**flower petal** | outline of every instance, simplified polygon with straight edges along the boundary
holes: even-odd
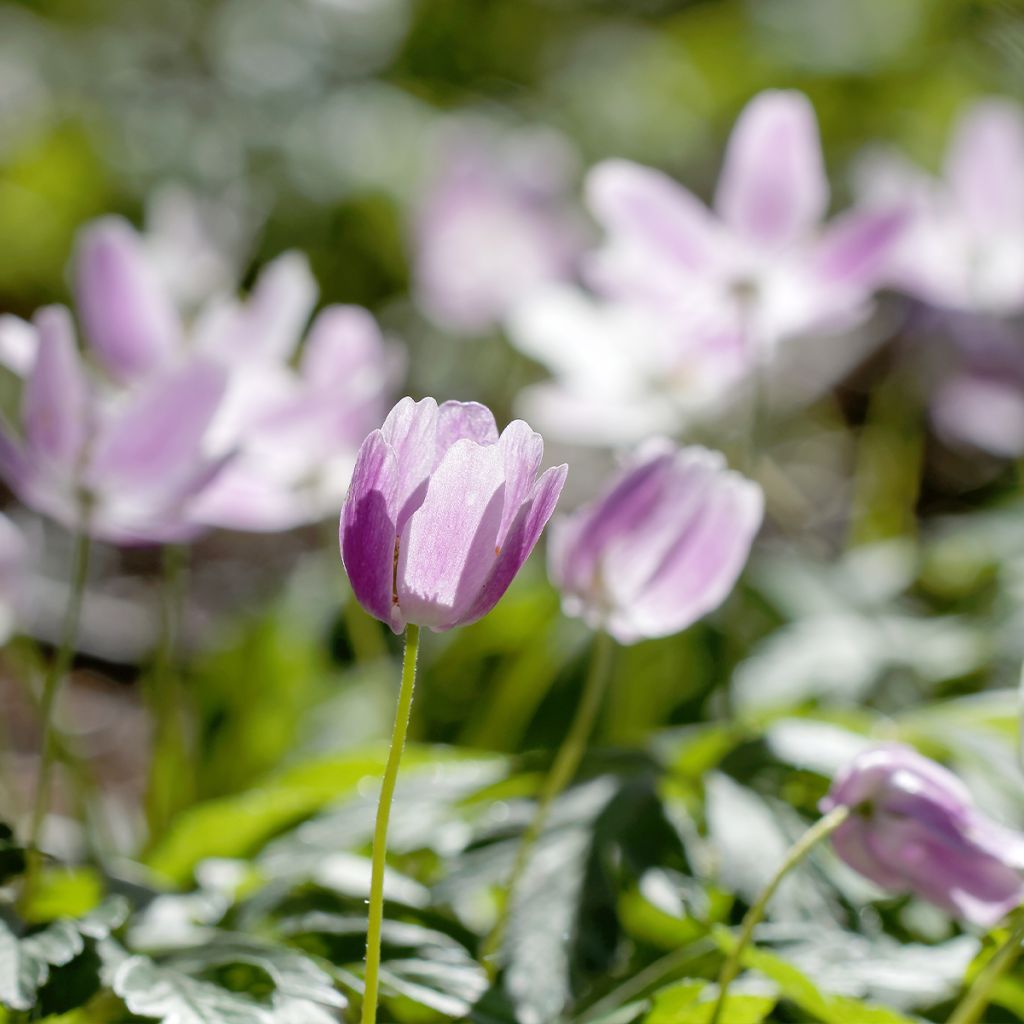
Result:
[[[970,218],[981,228],[1005,230],[1007,225],[1024,223],[1024,114],[1018,105],[1008,100],[988,99],[976,103],[957,125],[946,159],[946,175],[957,198]]]
[[[286,361],[296,348],[316,301],[318,288],[306,257],[298,252],[288,252],[276,258],[262,270],[244,308],[238,332],[229,343],[246,355]]]
[[[128,222],[118,217],[106,217],[94,222],[83,231],[78,241],[75,257],[75,289],[78,308],[88,342],[109,372],[121,380],[150,372],[173,355],[181,345],[181,323],[172,302],[149,262],[138,235]]]
[[[0,364],[19,376],[27,377],[35,360],[38,342],[37,333],[33,326],[20,318],[10,314],[0,315]]]
[[[534,486],[543,454],[544,446],[542,436],[535,432],[523,420],[515,420],[510,423],[502,433],[498,442],[503,458],[505,483],[503,512],[497,540],[498,547],[503,545],[509,529]]]
[[[639,592],[630,606],[616,608],[608,620],[609,632],[623,643],[666,635],[682,630],[718,606],[731,591],[747,559],[753,538],[760,526],[763,513],[763,495],[758,485],[733,473],[726,473],[706,497],[701,512],[649,582]]]
[[[303,351],[301,364],[303,376],[312,384],[321,387],[329,387],[337,382],[345,382],[348,388],[359,390],[361,381],[368,375],[373,377],[372,383],[378,382],[383,372],[384,351],[380,328],[371,313],[359,306],[332,305],[322,310],[313,322]]]
[[[173,493],[208,460],[204,448],[208,429],[219,408],[227,383],[225,370],[210,362],[198,359],[177,370],[151,379],[121,406],[109,411],[98,433],[87,473],[87,482],[98,493],[126,491],[141,496]]]
[[[828,226],[818,244],[817,257],[818,272],[831,284],[850,285],[871,288],[877,285],[903,235],[909,219],[909,212],[901,209],[878,209],[865,211],[854,211],[839,218]]]
[[[509,528],[499,555],[491,571],[483,582],[472,604],[463,610],[458,624],[466,624],[476,621],[489,612],[503,595],[531,553],[555,508],[567,475],[568,467],[564,464],[547,469],[533,486],[528,499],[520,508]]]
[[[399,633],[405,622],[394,617],[393,594],[394,587],[397,495],[400,478],[396,453],[379,429],[368,436],[359,450],[348,494],[342,510],[340,526],[340,544],[343,563],[357,600],[371,615],[389,624]]]
[[[474,402],[447,401],[441,404],[438,409],[437,439],[439,448],[438,460],[456,440],[469,439],[483,445],[497,443],[499,436],[493,413],[484,405]]]
[[[715,201],[716,210],[735,230],[753,241],[772,247],[785,245],[807,234],[823,218],[828,202],[828,190],[814,110],[805,96],[799,92],[769,90],[757,95],[741,113],[730,138]]]
[[[716,227],[706,207],[687,190],[662,172],[625,160],[607,160],[597,165],[587,176],[586,191],[588,204],[594,215],[611,235],[644,247],[652,257],[676,263],[691,271],[701,269],[712,255],[716,242]]]
[[[403,619],[440,630],[458,624],[465,610],[472,605],[497,558],[497,542],[504,504],[504,462],[498,445],[482,445],[464,438],[450,447],[429,479],[422,504],[409,518],[400,537],[397,579],[399,605]]]
[[[88,401],[87,387],[75,342],[74,329],[68,312],[64,307],[54,306],[42,310],[36,315],[35,324],[38,334],[38,346],[34,365],[25,385],[22,414],[27,444],[32,453],[70,471],[76,466],[87,437]]]

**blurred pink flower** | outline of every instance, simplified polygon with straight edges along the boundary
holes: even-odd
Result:
[[[813,109],[801,93],[768,91],[754,98],[742,113],[731,136],[712,211],[684,187],[661,172],[624,160],[607,160],[590,170],[586,187],[589,208],[606,233],[603,246],[583,260],[584,278],[600,301],[554,288],[528,297],[508,319],[512,343],[550,369],[555,380],[524,391],[523,409],[551,434],[575,441],[633,441],[656,432],[674,433],[688,419],[717,411],[760,364],[771,360],[780,342],[820,332],[836,334],[864,320],[886,259],[901,233],[905,214],[896,208],[853,211],[824,224],[829,195]]]
[[[825,813],[840,805],[850,808],[852,814],[834,833],[832,841],[839,858],[883,889],[898,893],[912,892],[957,916],[989,929],[1024,900],[1024,836],[988,819],[975,807],[969,792],[954,774],[907,746],[889,743],[859,755],[838,775],[820,808]]]
[[[777,343],[800,334],[841,331],[864,317],[886,259],[901,233],[905,214],[894,208],[853,211],[825,224],[829,195],[814,110],[799,92],[769,91],[757,95],[742,112],[730,137],[712,211],[685,188],[658,171],[623,160],[610,160],[596,166],[587,177],[589,207],[606,232],[606,242],[587,265],[587,278],[600,293],[621,300],[651,304],[683,329],[718,345],[726,336],[745,349],[752,364],[769,358]]]
[[[960,119],[949,143],[942,178],[933,178],[903,158],[885,152],[866,156],[859,175],[862,194],[869,203],[902,204],[909,211],[909,225],[891,259],[887,277],[895,286],[935,306],[955,310],[1003,315],[1024,310],[1024,109],[1013,101],[993,98],[976,102]]]
[[[763,515],[763,495],[759,485],[728,469],[721,454],[697,447],[681,448],[656,438],[637,450],[594,502],[553,523],[549,543],[549,573],[562,594],[565,613],[584,618],[593,628],[606,630],[618,641],[626,644],[680,632],[722,603],[732,589],[746,562]]]
[[[425,312],[443,328],[467,334],[480,333],[499,323],[512,306],[539,285],[571,276],[581,243],[580,227],[568,209],[571,161],[565,141],[550,132],[517,132],[500,139],[490,136],[486,128],[469,126],[446,141],[437,172],[420,206],[414,226],[415,297]]]
[[[399,372],[400,359],[384,342],[372,315],[359,307],[329,306],[319,313],[302,341],[319,292],[305,256],[289,252],[266,265],[246,299],[218,293],[207,300],[191,323],[185,323],[140,237],[127,222],[110,216],[90,224],[81,234],[75,260],[76,292],[88,341],[107,370],[119,381],[135,380],[193,354],[217,363],[227,372],[227,392],[213,428],[214,450],[238,454],[192,511],[206,525],[267,532],[289,528],[330,516],[343,498],[359,442],[384,413],[386,396]]]
[[[84,529],[92,536],[118,544],[144,544],[188,540],[199,531],[188,509],[191,500],[213,479],[225,460],[208,449],[209,432],[226,387],[226,372],[208,360],[196,358],[154,373],[130,388],[113,389],[84,366],[77,350],[74,328],[66,308],[49,306],[35,316],[34,358],[23,388],[20,438],[5,425],[0,426],[0,472],[23,503],[74,530]]]
[[[340,541],[343,562],[357,599],[368,612],[400,633],[409,622],[443,631],[478,620],[494,607],[532,551],[558,500],[568,470],[565,465],[550,468],[537,477],[543,454],[543,439],[522,421],[514,421],[499,435],[492,413],[480,404],[403,399],[391,410],[381,428],[370,433],[360,449],[351,487],[341,514]]]

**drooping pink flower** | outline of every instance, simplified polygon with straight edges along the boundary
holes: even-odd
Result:
[[[757,95],[742,112],[730,138],[712,211],[686,189],[658,171],[623,160],[610,160],[596,166],[587,177],[589,207],[606,232],[606,243],[590,262],[588,278],[597,290],[614,298],[651,304],[692,332],[711,338],[732,335],[747,348],[754,363],[768,357],[777,343],[800,334],[838,331],[863,318],[887,257],[902,229],[904,214],[898,208],[856,210],[825,224],[829,195],[814,110],[799,92],[769,91]]]
[[[215,293],[189,323],[176,306],[142,238],[125,220],[107,217],[88,225],[80,236],[75,263],[77,292],[88,342],[110,374],[122,382],[138,381],[185,358],[202,357],[220,365],[227,374],[227,392],[213,429],[215,450],[237,456],[192,510],[202,524],[243,530],[270,531],[286,529],[329,516],[342,500],[360,440],[383,415],[399,363],[369,313],[357,307],[331,306],[318,313],[302,343],[319,291],[306,259],[298,253],[287,253],[266,265],[246,299]]]
[[[567,143],[551,133],[523,132],[497,138],[480,127],[465,126],[446,142],[435,176],[420,206],[414,227],[415,296],[426,313],[445,329],[468,334],[481,333],[499,322],[514,304],[540,285],[569,277],[579,250],[581,232],[566,208],[569,181]]]
[[[720,605],[732,589],[744,565],[763,517],[763,497],[759,485],[726,468],[723,456],[700,447],[679,448],[664,440],[654,440],[639,448],[593,503],[552,524],[549,546],[549,574],[562,594],[565,613],[584,618],[593,628],[606,630],[622,644],[677,633]]]
[[[861,171],[861,189],[867,202],[889,206],[900,203],[908,212],[908,226],[888,263],[887,278],[893,285],[937,307],[965,312],[1005,315],[1024,310],[1024,109],[1010,100],[990,98],[974,103],[956,125],[946,155],[943,177],[936,179],[899,156],[881,152],[865,159]]]
[[[1024,836],[988,819],[974,806],[970,793],[954,774],[905,745],[888,744],[861,754],[838,775],[821,806],[823,813],[843,805],[853,812],[831,837],[836,852],[847,864],[885,890],[897,893],[911,892],[962,918],[987,928],[995,925],[1004,915],[1024,902]]]
[[[132,388],[114,389],[83,365],[77,350],[73,324],[66,308],[50,307],[40,311],[35,319],[34,359],[24,385],[21,410],[22,432],[18,437],[5,424],[0,429],[0,472],[24,504],[74,530],[85,530],[92,536],[120,544],[140,544],[187,540],[199,532],[188,505],[222,467],[224,459],[207,449],[208,434],[226,388],[226,375],[220,367],[200,357],[152,375]]]
[[[550,468],[537,477],[543,454],[543,440],[522,421],[514,421],[499,435],[492,413],[480,404],[403,399],[392,409],[381,428],[370,433],[361,446],[340,521],[340,552],[357,600],[371,614],[399,633],[408,622],[441,631],[476,621],[494,607],[528,557],[554,509],[568,471],[565,465]]]

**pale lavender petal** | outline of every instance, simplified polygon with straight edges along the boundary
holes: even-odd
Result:
[[[515,420],[510,423],[502,433],[498,445],[502,454],[505,481],[504,506],[497,542],[499,546],[503,545],[509,529],[534,486],[543,455],[544,444],[541,435],[535,432],[523,420]]]
[[[87,386],[76,346],[74,329],[67,309],[55,306],[40,311],[34,320],[39,340],[35,362],[27,381],[23,399],[22,414],[27,444],[33,455],[47,460],[71,471],[79,460],[88,432],[88,401]]]
[[[75,257],[75,290],[78,309],[89,344],[111,374],[123,379],[150,372],[174,355],[181,346],[181,323],[170,297],[163,287],[148,260],[140,238],[130,224],[119,217],[105,217],[88,226],[79,237]]]
[[[955,194],[970,218],[980,227],[1001,230],[1011,223],[1024,224],[1024,112],[1020,106],[1010,100],[990,99],[976,103],[957,125],[947,157],[946,173]]]
[[[430,477],[422,504],[409,518],[400,537],[397,576],[398,602],[403,619],[440,630],[452,627],[472,605],[498,557],[497,542],[504,501],[504,469],[501,451],[497,445],[483,446],[465,438],[454,443]]]
[[[457,624],[467,624],[477,620],[489,612],[503,595],[533,550],[544,528],[554,511],[568,472],[567,464],[547,469],[535,483],[526,502],[522,505],[507,532],[504,543],[490,572],[482,584],[472,604],[464,609]]]
[[[316,302],[318,290],[306,257],[299,252],[290,252],[278,257],[263,269],[244,308],[242,332],[233,342],[239,347],[244,347],[250,355],[286,361],[298,345],[304,328]]]
[[[362,378],[369,373],[376,383],[383,375],[384,349],[380,329],[371,313],[359,306],[332,305],[322,310],[314,320],[304,347],[301,364],[303,376],[312,384],[323,387],[330,387],[336,382],[345,382],[349,388],[359,387]]]
[[[763,495],[758,485],[732,473],[727,473],[711,487],[699,515],[666,558],[652,579],[639,591],[630,606],[616,608],[608,620],[609,633],[626,643],[644,638],[668,635],[683,629],[718,606],[728,596],[747,560],[753,539],[761,525],[763,513]]]
[[[556,524],[557,542],[553,545],[548,567],[554,583],[562,589],[585,592],[593,586],[607,543],[616,536],[640,530],[663,493],[666,481],[673,469],[673,455],[670,446],[648,448],[625,465],[612,481],[603,495],[591,504],[579,510],[567,521]]]
[[[879,209],[851,212],[829,224],[819,241],[817,253],[817,267],[819,274],[832,284],[873,287],[878,284],[908,225],[908,212],[900,209]]]
[[[809,234],[821,220],[828,205],[828,190],[814,110],[804,94],[793,91],[766,91],[755,97],[742,112],[732,132],[715,199],[716,210],[735,230],[753,241],[773,247],[793,242]]]
[[[167,492],[177,488],[208,461],[204,445],[210,425],[219,408],[227,383],[225,371],[213,363],[198,359],[181,368],[153,378],[126,399],[123,405],[110,411],[98,431],[87,473],[87,482],[99,493],[126,489],[139,495]]]
[[[1024,454],[1024,390],[1008,376],[1002,378],[960,371],[941,384],[931,396],[931,416],[935,426],[944,439],[955,444],[966,444],[1001,458],[1017,458]]]
[[[26,489],[35,469],[39,469],[37,460],[29,460],[24,451],[15,431],[0,415],[0,476],[27,504]]]
[[[11,314],[0,315],[0,364],[21,377],[27,377],[35,360],[38,341],[37,332],[31,324]]]
[[[397,454],[378,429],[366,438],[358,454],[349,491],[342,510],[340,526],[340,544],[343,563],[357,600],[371,615],[391,625],[397,634],[406,624],[396,613],[394,602],[395,580],[396,512],[400,480]]]
[[[423,501],[429,476],[439,462],[437,438],[438,430],[438,407],[436,401],[428,397],[416,403],[411,397],[405,397],[398,402],[388,415],[381,429],[382,437],[394,450],[397,459],[395,503],[397,532],[401,533],[409,517]]]
[[[595,217],[610,234],[643,245],[653,257],[681,265],[689,270],[700,270],[713,258],[717,241],[716,226],[706,207],[687,190],[663,173],[625,160],[608,160],[597,165],[588,175],[586,185],[588,204]]]
[[[486,406],[475,402],[446,401],[439,406],[437,431],[438,459],[452,444],[461,439],[470,439],[482,445],[497,443],[499,436],[493,413]]]

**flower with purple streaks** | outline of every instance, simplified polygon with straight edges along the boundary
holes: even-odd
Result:
[[[522,421],[514,421],[499,435],[492,413],[480,404],[404,399],[393,408],[381,428],[370,433],[360,448],[340,524],[341,555],[356,597],[367,611],[400,633],[408,622],[441,631],[478,620],[496,604],[530,554],[553,511],[566,477],[567,466],[552,467],[537,477],[543,454],[543,439]]]
[[[847,864],[885,890],[900,893],[911,892],[939,906],[951,914],[988,928],[1024,901],[1024,836],[988,819],[974,805],[969,792],[954,774],[905,745],[888,744],[858,755],[837,777],[820,807],[825,813],[842,804],[853,812],[833,835],[834,850]]]
[[[606,630],[622,644],[677,633],[717,607],[730,592],[744,566],[763,515],[763,497],[759,485],[726,468],[722,455],[697,447],[679,449],[667,441],[655,440],[640,448],[594,502],[553,525],[549,546],[549,572],[562,594],[566,614],[583,617],[592,627]]]

